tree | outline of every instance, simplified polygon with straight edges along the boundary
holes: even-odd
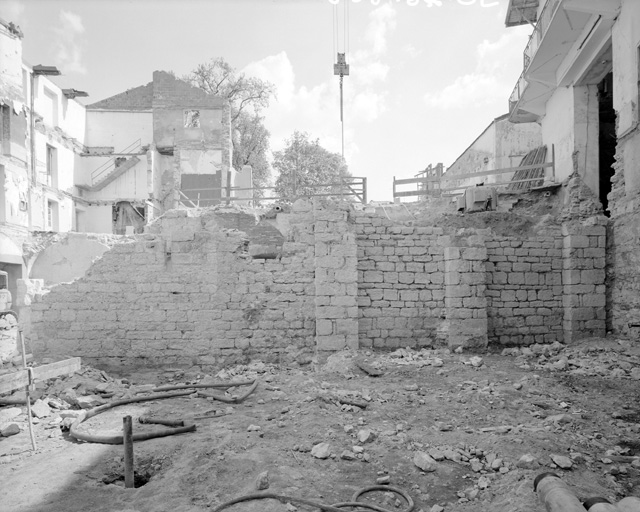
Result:
[[[311,140],[306,132],[295,131],[287,141],[284,149],[273,153],[273,167],[278,173],[275,185],[277,195],[281,197],[292,197],[322,193],[338,193],[341,187],[312,187],[316,185],[322,185],[336,183],[340,183],[342,179],[350,176],[346,163],[340,154],[333,153],[320,146],[319,139]]]
[[[235,124],[233,136],[233,155],[232,164],[235,169],[241,170],[244,165],[251,165],[253,172],[253,187],[263,187],[268,186],[271,176],[271,169],[267,157],[269,146],[270,133],[265,127],[263,123],[263,118],[256,114],[250,114],[247,112],[243,112],[238,117]],[[259,190],[255,190],[254,197],[263,197],[265,191]]]
[[[233,124],[244,111],[252,110],[256,114],[268,107],[271,98],[275,96],[275,86],[269,82],[255,77],[248,77],[243,73],[239,73],[222,58],[218,57],[197,66],[198,67],[183,79],[211,94],[223,97],[229,100],[232,108],[231,119]]]
[[[243,73],[239,73],[222,58],[218,57],[200,65],[188,75],[183,80],[210,93],[227,99],[230,103],[231,113],[233,155],[232,166],[239,171],[245,165],[251,165],[253,169],[253,182],[255,187],[265,186],[270,182],[271,171],[267,157],[270,133],[264,125],[264,118],[260,115],[263,109],[267,108],[272,97],[275,97],[275,86],[269,82],[255,77],[248,77]],[[261,197],[263,191],[256,191],[256,196]]]

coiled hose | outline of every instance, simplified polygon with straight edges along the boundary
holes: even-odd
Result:
[[[411,497],[403,490],[395,487],[384,485],[374,485],[362,489],[356,492],[350,501],[329,505],[302,498],[293,497],[274,493],[255,493],[235,498],[220,505],[214,509],[213,512],[218,512],[238,503],[252,500],[263,499],[274,499],[284,503],[289,503],[293,504],[298,503],[317,508],[323,511],[330,512],[344,512],[344,508],[353,508],[358,507],[361,509],[373,510],[377,512],[392,512],[391,510],[372,504],[356,500],[361,496],[369,492],[376,491],[382,491],[395,493],[403,497],[407,504],[407,508],[398,512],[411,512],[415,505]]]

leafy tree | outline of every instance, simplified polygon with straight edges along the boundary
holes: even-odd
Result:
[[[270,101],[275,95],[275,86],[269,82],[255,77],[248,77],[243,73],[239,73],[222,58],[218,57],[197,66],[195,70],[182,79],[212,94],[229,99],[231,110],[233,155],[232,166],[239,171],[245,165],[251,165],[253,169],[253,182],[256,187],[265,186],[269,183],[271,172],[267,157],[270,133],[264,125],[264,118],[259,114],[268,106]],[[255,196],[261,196],[261,191],[257,191]]]
[[[273,153],[273,167],[278,173],[275,184],[277,196],[294,198],[303,195],[311,195],[321,193],[338,193],[342,187],[311,187],[316,185],[340,183],[342,179],[350,176],[346,163],[340,154],[333,153],[320,146],[319,139],[311,140],[306,132],[295,131],[287,141],[284,149]]]
[[[271,168],[267,156],[269,145],[270,132],[265,127],[263,123],[263,118],[256,114],[250,114],[247,112],[243,112],[238,117],[235,124],[233,136],[233,147],[234,147],[232,164],[235,169],[241,170],[244,165],[251,165],[253,172],[253,183],[254,187],[263,187],[268,186],[271,176]],[[255,197],[263,197],[265,191],[259,190],[255,190]]]
[[[239,73],[222,58],[218,57],[197,66],[198,67],[183,79],[209,93],[227,98],[230,102],[232,108],[231,119],[233,124],[244,111],[253,110],[256,114],[268,107],[271,98],[275,96],[275,86],[269,82],[255,77],[248,77],[243,73]]]

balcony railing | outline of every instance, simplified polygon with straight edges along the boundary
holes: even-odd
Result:
[[[525,78],[525,72],[523,71],[518,79],[516,84],[509,98],[509,112],[512,113],[520,99],[521,96],[527,86],[527,82]]]
[[[562,0],[548,0],[545,4],[541,12],[534,30],[530,37],[523,53],[523,71],[518,80],[509,98],[509,112],[513,113],[523,93],[527,86],[527,81],[525,77],[530,64],[539,48],[541,43]]]
[[[533,59],[549,27],[558,7],[563,0],[547,0],[539,17],[534,30],[530,37],[527,45],[524,51],[523,58],[524,71],[526,71],[529,65]]]

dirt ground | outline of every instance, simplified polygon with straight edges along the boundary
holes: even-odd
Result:
[[[450,353],[447,349],[421,350],[400,349],[392,353],[337,353],[323,365],[290,368],[254,363],[225,370],[216,375],[205,375],[193,370],[142,371],[118,376],[87,367],[69,377],[53,380],[36,391],[54,408],[34,426],[38,450],[31,453],[24,406],[11,421],[21,426],[20,434],[0,438],[1,511],[6,512],[115,512],[210,511],[229,499],[255,492],[260,473],[270,492],[331,504],[348,501],[356,491],[384,480],[408,493],[422,512],[482,510],[513,512],[544,511],[531,484],[537,475],[551,470],[563,478],[580,498],[602,496],[616,500],[629,495],[640,496],[640,340],[591,339],[569,347],[558,344],[511,350],[501,354]],[[103,401],[149,394],[152,385],[246,380],[255,378],[260,382],[256,391],[240,404],[233,405],[193,395],[120,406],[83,422],[81,430],[98,434],[121,434],[123,415],[134,417],[134,433],[165,428],[157,425],[140,425],[136,419],[143,414],[196,422],[197,431],[134,443],[138,488],[123,488],[123,446],[78,442],[62,429],[64,408],[74,409],[74,397],[101,395]],[[287,504],[271,499],[235,504],[229,511],[274,511],[315,510],[299,503]],[[407,510],[403,500],[388,492],[375,492],[365,498],[391,511]],[[419,453],[429,453],[434,460],[427,473],[413,463]],[[356,366],[356,356],[384,374],[372,377]],[[235,387],[226,395],[241,394],[245,388]],[[11,407],[0,407],[0,424],[3,416]]]

